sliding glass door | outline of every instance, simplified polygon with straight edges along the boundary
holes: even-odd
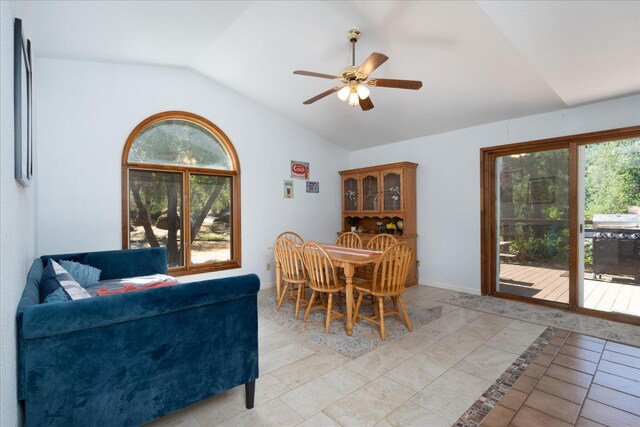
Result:
[[[496,176],[500,176],[496,183],[496,226],[498,231],[496,244],[497,258],[496,290],[501,293],[568,304],[569,300],[569,152],[567,148],[546,151],[517,153],[498,157],[495,162]]]
[[[501,146],[481,148],[482,166],[482,294],[535,302],[640,325],[640,126],[630,128]]]
[[[640,137],[585,145],[579,147],[578,214],[581,219],[580,228],[579,277],[578,305],[588,309],[628,315],[640,316]]]

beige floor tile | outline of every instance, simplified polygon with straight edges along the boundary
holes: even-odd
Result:
[[[485,342],[484,339],[467,334],[463,329],[445,337],[441,340],[429,347],[429,352],[458,360],[461,360],[472,352]]]
[[[519,355],[523,353],[539,336],[547,327],[526,322],[514,321],[486,342],[487,346],[493,347]]]
[[[259,338],[265,337],[273,334],[279,331],[279,326],[266,319],[259,318],[258,330],[258,334]]]
[[[492,382],[496,380],[517,358],[514,354],[505,351],[482,345],[475,350],[455,365],[456,370],[468,373]]]
[[[295,426],[302,422],[302,418],[286,405],[278,399],[274,399],[267,405],[256,407],[222,423],[216,422],[209,424],[201,424],[201,427],[217,426],[224,427],[278,427]]]
[[[196,420],[193,417],[187,410],[182,410],[168,415],[158,419],[148,424],[145,424],[145,427],[200,427]]]
[[[437,379],[431,383],[411,399],[411,401],[441,416],[449,423],[454,423],[484,392],[493,382],[488,381],[460,371],[452,368]]]
[[[298,335],[290,331],[281,331],[279,332],[275,332],[263,337],[259,337],[259,341],[258,346],[260,355],[270,352],[279,348],[284,347],[295,342],[298,342]]]
[[[453,333],[472,322],[483,315],[484,313],[478,311],[460,308],[458,310],[448,313],[429,323],[425,326],[431,329],[440,331],[449,334]]]
[[[304,345],[296,343],[293,343],[261,355],[259,359],[260,371],[261,374],[268,373],[276,370],[296,361],[304,358],[313,354],[315,352]]]
[[[321,411],[346,396],[350,393],[367,384],[368,380],[361,376],[343,367],[338,368],[319,377],[281,396],[280,400],[284,402],[304,418],[308,418]]]
[[[191,414],[201,426],[221,423],[238,415],[246,411],[244,385],[241,385],[225,392],[191,406],[188,409]],[[284,393],[288,392],[290,389],[268,373],[259,377],[256,381],[255,402],[255,408],[266,404]]]
[[[322,412],[317,413],[317,414],[298,425],[298,427],[342,427],[332,419]]]
[[[464,331],[469,334],[487,340],[491,338],[510,324],[513,321],[510,319],[490,314],[485,314],[459,330]]]
[[[410,401],[403,404],[389,415],[382,421],[375,426],[378,427],[387,426],[400,427],[448,427],[452,424],[440,416]]]
[[[453,366],[457,361],[454,357],[445,356],[428,352],[417,354],[400,365],[385,374],[385,376],[417,392],[422,389]]]
[[[292,363],[270,373],[284,384],[293,389],[302,385],[338,367],[350,362],[350,359],[337,353],[331,351],[321,354],[314,354]]]
[[[384,374],[402,363],[412,357],[414,353],[402,348],[387,344],[372,351],[348,363],[344,366],[353,371],[371,380],[376,378]]]
[[[405,334],[393,342],[393,345],[406,350],[412,353],[416,353],[423,352],[449,334],[429,328],[428,324],[414,329],[412,333]]]
[[[353,427],[364,426],[373,426],[384,418],[409,399],[414,394],[411,390],[385,377],[379,377],[366,385],[327,408],[324,412],[341,425]]]

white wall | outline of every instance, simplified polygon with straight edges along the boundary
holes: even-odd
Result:
[[[13,11],[10,3],[2,1],[0,5],[0,425],[13,426],[20,424],[21,415],[18,409],[16,386],[16,356],[15,317],[17,305],[25,285],[27,272],[35,256],[35,181],[29,189],[22,186],[14,179],[14,125],[13,88]],[[29,28],[28,23],[23,22],[27,38]]]
[[[420,263],[420,283],[476,294],[480,294],[480,148],[489,146],[640,125],[640,96],[633,96],[559,111],[504,121],[352,152],[351,157],[352,168],[405,160],[420,163],[417,172],[418,256]]]
[[[116,249],[121,248],[121,158],[124,142],[135,126],[149,115],[168,110],[182,110],[195,113],[211,120],[227,134],[237,150],[241,164],[242,268],[205,276],[219,277],[252,272],[259,274],[265,287],[274,282],[273,271],[267,273],[265,264],[274,258],[267,249],[280,231],[291,228],[310,240],[333,241],[340,226],[340,181],[337,171],[349,167],[349,152],[335,145],[195,73],[184,69],[45,59],[39,59],[37,80],[39,115],[38,129],[40,140],[38,152],[40,184],[38,188],[38,254]],[[283,179],[289,178],[290,160],[310,161],[311,180],[320,181],[320,194],[306,194],[303,180],[295,180],[295,199],[283,199]]]

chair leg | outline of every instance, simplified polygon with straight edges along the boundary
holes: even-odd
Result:
[[[319,297],[322,303],[322,306],[325,307],[326,307],[326,304],[323,293],[319,293]]]
[[[287,293],[287,289],[290,285],[289,283],[285,283],[284,289],[283,287],[281,290],[280,297],[279,297],[276,310],[279,311],[281,307],[283,301]]]
[[[342,309],[342,292],[340,291],[339,290],[337,294],[338,296],[338,306],[341,311]],[[346,293],[345,296],[346,298]]]
[[[333,293],[330,293],[328,297],[328,303],[326,316],[325,333],[329,333],[331,318],[331,313],[333,298]]]
[[[359,294],[355,309],[355,312],[353,322],[354,323],[358,322],[359,313],[360,307],[364,294],[362,291],[359,291]]]
[[[305,284],[303,283],[299,283],[298,286],[298,290],[296,303],[295,310],[295,318],[297,319],[299,314],[300,302],[305,289]]]
[[[405,306],[401,295],[397,297],[400,306],[407,326],[410,332],[414,331],[413,330],[412,324],[410,320]]]
[[[378,297],[379,305],[379,310],[378,308],[379,313],[380,329],[381,340],[385,340],[386,335],[385,331],[384,314],[384,298],[382,297]]]
[[[316,291],[314,290],[311,295],[305,314],[303,318],[303,321],[306,323],[312,307],[314,301],[316,296]]]
[[[398,298],[397,296],[393,296],[392,298],[391,296],[394,307],[394,311],[399,312],[398,302]]]

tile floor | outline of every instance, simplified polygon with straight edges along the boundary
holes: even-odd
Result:
[[[624,426],[640,426],[640,348],[633,347],[563,330],[557,330],[544,351],[527,367],[522,376],[489,413],[481,425],[485,427],[527,426],[535,424],[549,426],[588,426],[601,425]]]
[[[508,318],[440,302],[456,293],[441,289],[417,285],[406,291],[405,303],[424,308],[443,307],[441,317],[405,335],[354,360],[308,340],[299,334],[266,319],[259,318],[260,377],[257,381],[255,409],[247,410],[244,405],[244,387],[240,386],[153,422],[149,426],[183,426],[187,427],[224,426],[451,426],[548,327],[542,325]],[[581,350],[568,349],[558,355],[544,375],[551,377],[539,386],[531,404],[523,406],[518,413],[522,418],[544,404],[547,391],[555,385],[554,380],[567,378],[562,356],[571,357]],[[587,411],[602,412],[598,398],[591,398]],[[274,298],[273,288],[261,291],[259,298]],[[592,375],[576,371],[574,382],[587,381],[581,374]],[[345,327],[342,319],[332,323],[332,328]],[[501,411],[514,410],[506,406],[499,406]],[[578,397],[566,395],[568,403]],[[593,391],[604,393],[609,389]],[[552,376],[551,368],[558,372]]]

